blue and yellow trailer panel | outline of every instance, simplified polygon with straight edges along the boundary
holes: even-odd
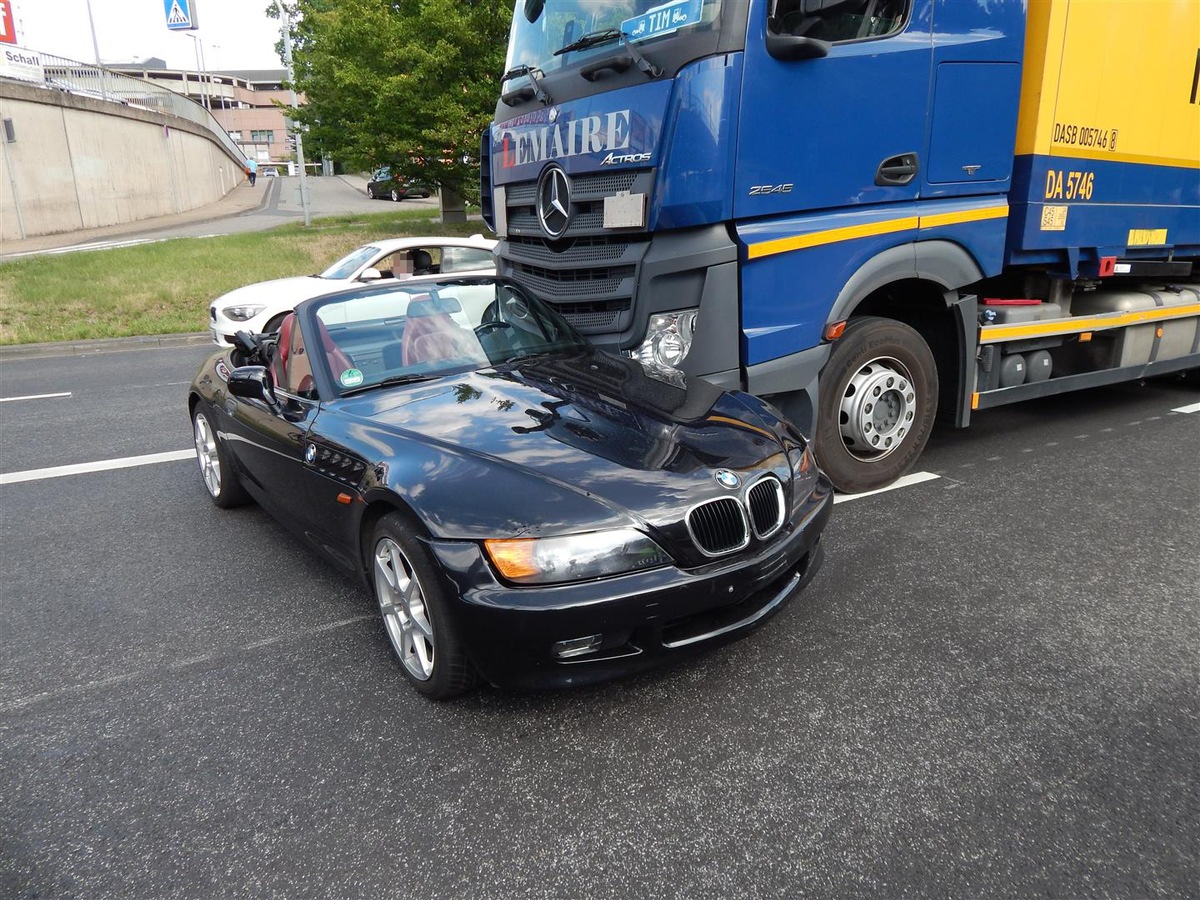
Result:
[[[1074,274],[1086,274],[1102,256],[1162,258],[1172,251],[1177,257],[1200,255],[1200,0],[1029,0],[1009,232],[1008,264],[1067,263]]]

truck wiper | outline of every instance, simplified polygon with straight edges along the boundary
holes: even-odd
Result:
[[[620,41],[623,47],[634,61],[638,69],[649,77],[655,78],[661,75],[663,70],[646,59],[632,44],[625,33],[619,29],[611,28],[584,34],[576,40],[555,51],[553,55],[556,56],[613,42]]]
[[[511,79],[526,76],[530,79],[531,86],[525,86],[510,92],[502,93],[500,100],[510,107],[531,99],[536,99],[544,105],[549,105],[553,102],[550,97],[541,86],[538,77],[544,74],[541,69],[524,64],[509,69],[502,77],[502,83]]]
[[[574,41],[565,45],[552,54],[556,56],[616,41],[622,38],[623,34],[620,29],[610,28],[586,33]]]

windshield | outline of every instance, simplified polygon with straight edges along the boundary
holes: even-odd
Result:
[[[723,0],[548,0],[516,0],[506,66],[506,73],[527,66],[547,74],[600,54],[611,53],[620,40],[616,33],[601,34],[610,30],[624,34],[626,40],[642,52],[653,54],[655,47],[672,36],[714,29]],[[577,43],[580,49],[558,52]]]
[[[363,265],[380,252],[378,248],[373,246],[364,246],[353,251],[320,273],[319,277],[327,279],[337,279],[341,280],[348,279]]]
[[[554,310],[514,285],[489,278],[412,283],[385,289],[372,288],[349,294],[340,294],[315,304],[315,313],[333,379],[342,392],[490,367],[525,357],[585,348],[588,344]]]

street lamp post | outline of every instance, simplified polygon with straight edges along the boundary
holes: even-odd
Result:
[[[206,72],[203,51],[203,40],[196,35],[190,32],[183,32],[193,40],[196,60],[197,72],[197,80],[199,84],[201,99],[201,106],[207,110],[211,110],[211,103],[205,85],[205,76]]]
[[[101,63],[101,59],[98,44],[91,4],[91,0],[86,0],[87,9],[96,64],[100,82],[101,95],[103,99],[107,99],[107,95],[105,71]]]
[[[282,33],[283,56],[288,82],[290,86],[290,105],[293,110],[298,109],[298,96],[293,84],[294,78],[291,44],[291,27],[290,14],[281,0],[274,0],[274,4],[280,15],[282,23],[281,29]],[[299,172],[301,201],[305,227],[310,226],[311,220],[309,198],[304,156],[302,134],[298,128],[293,127],[293,134],[295,138],[296,160]],[[290,120],[295,127],[295,119]]]

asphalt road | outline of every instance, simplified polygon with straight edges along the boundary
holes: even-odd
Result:
[[[827,536],[827,564],[806,593],[751,637],[669,669],[587,690],[531,695],[484,689],[452,704],[429,704],[406,687],[364,590],[314,558],[254,506],[226,513],[212,508],[191,460],[0,484],[0,896],[169,897],[1173,897],[1197,896],[1200,846],[1200,412],[1186,413],[1200,395],[1175,381],[1109,388],[985,413],[968,432],[938,429],[920,466],[938,479],[837,505]],[[6,473],[189,448],[184,386],[207,349],[190,348],[0,362],[0,470]]]
[[[258,208],[245,210],[246,201],[236,193],[250,189],[245,184],[219,203],[183,214],[105,229],[45,236],[0,247],[0,262],[36,255],[101,250],[169,239],[191,237],[195,238],[263,231],[288,222],[303,222],[303,214],[298,177],[279,176],[259,179],[263,199]],[[434,213],[439,209],[438,197],[406,199],[399,204],[367,198],[365,191],[366,183],[360,176],[308,177],[310,216],[316,217],[419,208]]]

